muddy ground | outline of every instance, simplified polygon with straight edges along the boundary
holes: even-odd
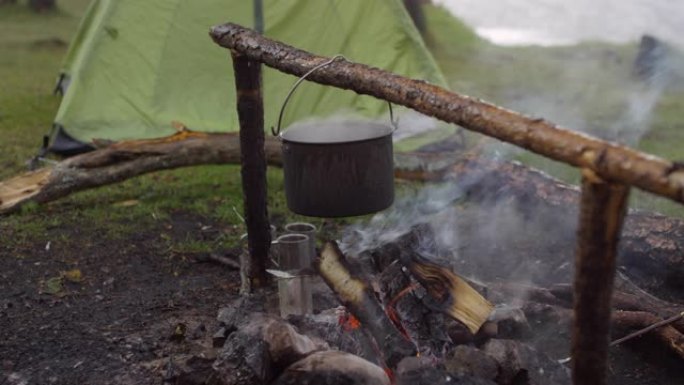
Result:
[[[162,230],[181,240],[190,232],[198,233],[208,225],[202,218],[178,212],[172,215],[157,228],[142,229],[136,234],[117,240],[108,240],[96,230],[63,227],[50,229],[47,238],[54,239],[48,248],[46,243],[27,243],[18,245],[3,241],[0,245],[0,357],[2,361],[0,384],[161,384],[165,373],[173,377],[173,358],[200,349],[211,343],[211,335],[216,329],[215,319],[218,308],[238,295],[239,277],[237,272],[216,264],[195,262],[198,254],[173,252],[158,236]],[[234,254],[238,250],[224,250]]]

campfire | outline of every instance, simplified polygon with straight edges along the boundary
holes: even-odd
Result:
[[[279,317],[277,304],[268,300],[275,288],[242,298],[222,310],[218,318],[229,335],[221,341],[219,357],[213,364],[212,378],[220,384],[447,384],[570,384],[569,335],[572,316],[572,286],[566,283],[571,279],[571,271],[565,270],[563,280],[558,273],[557,257],[553,256],[543,261],[527,260],[519,255],[524,244],[528,256],[536,256],[544,242],[532,243],[523,238],[509,238],[506,244],[467,246],[455,251],[445,234],[454,233],[467,222],[474,223],[469,209],[450,200],[451,204],[431,212],[422,207],[417,208],[425,214],[417,217],[415,210],[408,213],[414,220],[395,221],[396,212],[407,208],[399,201],[397,209],[379,215],[367,222],[347,228],[339,243],[330,241],[322,244],[315,261],[314,314]],[[683,320],[679,318],[662,321],[647,337],[634,339],[630,333],[658,322],[667,314],[680,314],[682,308],[648,295],[624,276],[618,276],[618,289],[613,296],[614,311],[612,319],[614,347],[620,355],[656,354],[665,373],[650,383],[658,383],[677,372],[675,368],[684,357],[681,351]],[[510,258],[521,264],[536,265],[536,277],[521,281],[518,272],[497,268],[494,254],[502,252],[499,247],[507,247]],[[613,372],[630,372],[633,358],[611,359]],[[473,278],[478,269],[467,261],[469,257],[479,260],[479,269],[488,268],[491,274],[482,279]],[[500,217],[491,221],[508,224],[509,219]],[[618,338],[628,336],[624,347]],[[461,238],[460,243],[469,244],[471,240]],[[544,221],[538,218],[526,218],[533,222]],[[519,202],[507,201],[520,209]],[[539,216],[550,215],[541,209]]]

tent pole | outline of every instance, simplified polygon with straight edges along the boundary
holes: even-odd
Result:
[[[263,34],[264,30],[263,6],[263,0],[253,0],[254,10],[254,28],[259,34]]]
[[[241,291],[244,295],[256,288],[263,287],[267,281],[266,269],[271,241],[270,225],[268,217],[265,143],[264,124],[264,116],[261,79],[261,64],[233,51],[232,55],[237,97],[237,106],[240,129],[241,172],[244,203],[244,214],[248,235],[248,252],[241,260],[241,276],[242,282]]]

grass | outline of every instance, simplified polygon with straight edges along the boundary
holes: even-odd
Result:
[[[426,10],[431,31],[426,39],[455,91],[478,97],[535,115],[543,115],[571,127],[579,127],[601,136],[603,127],[610,127],[624,112],[624,87],[636,49],[635,45],[618,46],[594,43],[571,47],[544,48],[536,47],[505,48],[494,46],[476,36],[472,30],[440,8],[429,6]],[[20,213],[0,219],[0,234],[5,242],[42,244],[56,236],[60,227],[76,228],[83,233],[94,234],[110,239],[124,239],[144,229],[157,229],[156,239],[174,249],[189,252],[202,252],[218,247],[234,245],[245,228],[235,211],[241,212],[242,204],[239,170],[236,166],[203,166],[156,173],[94,190],[83,192],[44,206],[29,205]],[[60,1],[61,9],[53,14],[37,15],[30,13],[23,4],[0,8],[0,129],[3,139],[0,143],[0,179],[24,171],[26,161],[38,150],[41,136],[49,130],[59,104],[59,97],[52,95],[52,89],[70,40],[89,1],[85,0]],[[656,106],[650,129],[638,144],[641,149],[672,159],[680,158],[679,147],[684,141],[681,113],[684,106],[684,92],[668,91]],[[193,216],[222,228],[222,234],[207,240],[191,236],[169,237],[165,228],[177,213]],[[305,219],[288,213],[284,203],[282,173],[275,168],[268,172],[270,213],[276,223]],[[570,181],[577,180],[577,171],[538,157],[493,145],[498,150]],[[684,214],[680,206],[642,194],[635,194],[634,202],[637,206],[659,210],[672,214]]]
[[[454,91],[483,99],[532,116],[545,118],[569,128],[589,133],[602,138],[621,142],[662,157],[675,160],[682,159],[681,145],[684,141],[684,88],[680,82],[667,87],[655,104],[649,120],[632,119],[630,103],[636,101],[640,107],[648,103],[641,85],[632,78],[632,64],[638,52],[637,44],[618,45],[592,42],[566,47],[505,47],[495,46],[475,36],[472,31],[439,7],[428,7],[428,14],[432,27],[441,33],[432,33],[427,41],[446,75]],[[541,169],[559,178],[572,183],[578,183],[579,173],[575,168],[490,140],[488,148],[505,158],[513,158]],[[666,213],[672,215],[684,216],[684,206],[636,190],[632,195],[632,206]],[[480,142],[482,138],[472,134],[472,142]]]

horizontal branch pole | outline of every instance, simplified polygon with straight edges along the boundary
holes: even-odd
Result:
[[[310,74],[307,79],[319,83],[368,95],[410,108],[424,114],[518,146],[547,157],[576,167],[590,169],[606,180],[634,186],[679,202],[684,202],[684,172],[667,160],[557,126],[543,119],[536,119],[466,96],[458,94],[420,80],[410,79],[376,68],[343,60],[338,60]],[[329,59],[265,38],[254,31],[232,23],[213,27],[210,34],[218,45],[240,53],[251,59],[288,74],[300,76]]]

